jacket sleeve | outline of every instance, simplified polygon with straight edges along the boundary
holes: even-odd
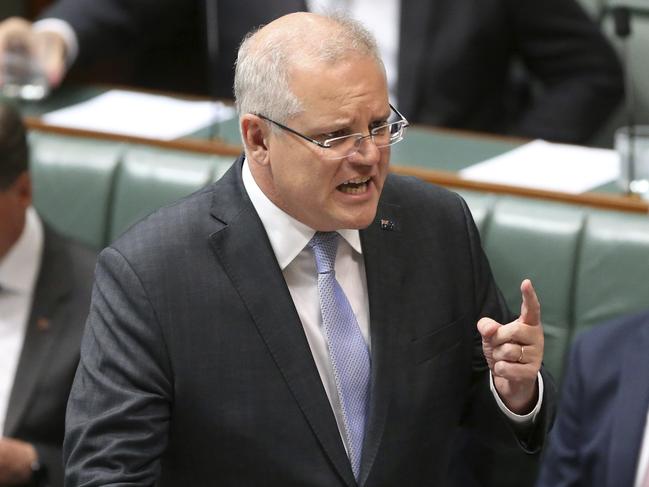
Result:
[[[40,14],[40,18],[56,18],[66,21],[73,29],[77,37],[79,48],[77,63],[84,64],[95,60],[99,57],[112,56],[134,51],[141,51],[163,39],[172,39],[176,36],[180,36],[187,23],[193,24],[200,2],[176,0],[104,0],[98,1],[76,0],[59,0]]]
[[[82,343],[80,362],[69,399],[66,420],[66,433],[63,452],[66,476],[65,485],[72,486],[127,485],[152,485],[159,474],[161,456],[166,446],[172,398],[171,368],[156,314],[136,273],[123,256],[114,249],[108,248],[99,256],[90,311]]]
[[[474,379],[473,392],[467,405],[465,427],[461,429],[454,444],[454,457],[450,469],[450,475],[455,485],[475,485],[505,487],[520,487],[533,485],[546,436],[554,418],[556,407],[556,390],[552,377],[542,367],[541,372],[544,382],[544,391],[541,410],[533,426],[522,431],[516,428],[497,405],[489,386],[489,373],[482,349],[481,337],[476,327],[474,338]],[[506,323],[516,319],[508,307],[495,281],[480,242],[480,238],[466,203],[462,202],[470,245],[474,279],[473,295],[476,318],[489,317],[501,323]]]

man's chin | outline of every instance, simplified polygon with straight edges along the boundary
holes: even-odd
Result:
[[[351,216],[345,219],[344,224],[341,228],[358,230],[362,230],[368,227],[372,224],[375,219],[377,213],[376,208],[372,211],[370,211],[360,214]]]

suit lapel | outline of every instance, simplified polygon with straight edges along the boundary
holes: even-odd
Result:
[[[350,486],[356,485],[338,430],[332,410],[317,370],[300,321],[284,279],[261,222],[245,192],[241,178],[241,158],[217,184],[212,212],[213,216],[225,224],[222,228],[209,237],[214,251],[250,313],[260,334],[311,428],[342,479]]]
[[[418,86],[422,78],[419,72],[424,63],[422,61],[425,49],[429,44],[427,40],[431,34],[432,28],[430,20],[434,8],[432,0],[401,0],[400,34],[398,64],[398,103],[400,111],[404,113],[406,117],[411,116],[415,109],[416,95],[420,90]]]
[[[612,439],[609,451],[606,485],[633,485],[639,453],[644,431],[644,426],[649,405],[649,388],[647,384],[647,373],[649,366],[649,323],[644,323],[640,328],[639,333],[632,337],[627,337],[628,343],[626,353],[622,355],[624,362],[619,376],[620,380],[619,390],[613,410],[616,411],[612,431]]]
[[[9,437],[14,434],[35,390],[42,368],[46,366],[54,343],[65,318],[62,314],[65,307],[65,300],[72,288],[72,284],[66,268],[66,260],[60,255],[62,249],[56,242],[53,236],[46,229],[43,258],[35,290],[32,308],[27,328],[25,339],[16,371],[16,380],[13,386],[7,410],[4,433]]]
[[[363,485],[369,476],[380,445],[388,413],[390,391],[392,390],[393,354],[395,347],[399,316],[397,301],[401,270],[397,258],[403,254],[399,247],[401,243],[400,230],[399,207],[381,203],[374,223],[361,233],[367,280],[370,312],[370,327],[372,346],[372,387],[370,401],[370,413],[367,419],[359,485]]]

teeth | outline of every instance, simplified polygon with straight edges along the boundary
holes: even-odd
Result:
[[[351,179],[341,184],[338,188],[340,191],[349,194],[359,194],[364,193],[367,189],[367,183],[370,179],[370,177],[365,177],[363,178],[357,178]]]
[[[367,182],[371,178],[367,177],[363,177],[365,178],[359,178],[351,179],[347,181],[344,183],[342,184],[362,184]]]

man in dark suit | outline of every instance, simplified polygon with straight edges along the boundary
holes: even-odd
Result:
[[[79,366],[68,404],[65,445],[66,485],[218,485],[344,486],[445,485],[453,436],[462,424],[490,442],[518,447],[537,455],[553,414],[552,380],[541,370],[543,343],[539,304],[530,282],[524,281],[522,315],[513,322],[490,272],[467,206],[459,196],[414,179],[388,175],[390,146],[402,139],[408,122],[388,104],[386,76],[372,36],[351,20],[299,13],[279,18],[248,39],[239,51],[235,88],[245,153],[217,183],[147,217],[100,254]]]
[[[574,0],[425,0],[400,0],[400,13],[383,24],[396,24],[396,94],[401,111],[413,122],[481,131],[487,131],[576,143],[586,142],[606,120],[621,99],[623,91],[622,71],[615,54],[597,27]],[[42,16],[66,20],[78,38],[78,65],[85,65],[118,53],[133,55],[131,79],[144,86],[167,89],[199,91],[230,98],[236,50],[244,34],[252,28],[292,11],[304,10],[312,4],[303,0],[206,0],[140,0],[136,2],[120,0],[59,0]],[[50,77],[59,81],[64,66],[61,48],[52,50],[53,40],[47,37],[48,50],[59,57]],[[24,31],[28,26],[16,21],[0,29],[0,46],[7,30]],[[205,67],[209,44],[211,49],[212,82],[208,91],[208,71]],[[376,4],[374,15],[381,16],[382,1]],[[534,89],[530,90],[527,75],[533,80]],[[204,35],[208,23],[212,37]]]
[[[57,235],[41,222],[31,204],[31,186],[27,166],[28,155],[24,127],[17,112],[5,104],[0,104],[0,389],[0,485],[63,486],[62,451],[65,409],[69,391],[78,361],[82,330],[89,303],[95,255]]]
[[[593,487],[634,486],[643,487],[649,485],[649,433],[647,421],[649,408],[649,312],[621,318],[606,325],[599,326],[577,338],[572,347],[567,367],[557,422],[551,434],[549,446],[543,461],[538,487],[588,486]]]

